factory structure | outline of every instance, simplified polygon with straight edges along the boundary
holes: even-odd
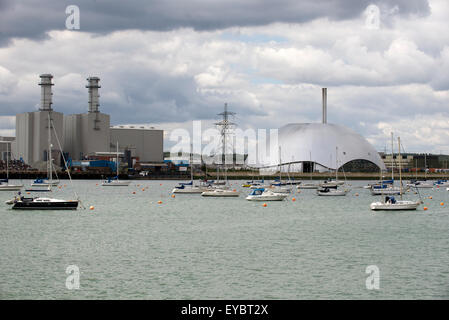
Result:
[[[99,77],[87,77],[88,101],[86,113],[65,115],[54,110],[52,99],[53,76],[49,74],[40,74],[41,95],[39,111],[16,114],[16,138],[11,144],[11,151],[13,158],[18,159],[34,167],[39,167],[39,164],[47,161],[49,130],[51,133],[52,153],[51,157],[56,165],[63,166],[60,149],[71,164],[77,161],[94,160],[114,160],[117,155],[117,142],[120,157],[131,166],[137,163],[145,163],[157,166],[163,163],[163,130],[153,128],[126,126],[110,126],[110,115],[100,112]]]

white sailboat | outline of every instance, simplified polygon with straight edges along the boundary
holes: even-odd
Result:
[[[347,188],[343,189],[338,189],[338,187],[343,185],[345,181],[339,181],[338,178],[338,147],[336,147],[336,176],[334,181],[330,181],[326,183],[320,184],[321,189],[317,189],[317,195],[320,196],[344,196],[351,190]]]
[[[177,187],[176,185],[172,191],[172,193],[181,194],[200,194],[204,192],[205,191],[213,190],[209,183],[205,183],[201,185],[194,185],[193,170],[193,147],[191,144],[190,159],[190,170],[191,178],[190,182],[186,183],[179,183]]]
[[[298,191],[299,190],[304,189],[316,189],[319,187],[318,184],[312,182],[312,177],[313,167],[311,153],[309,150],[310,166],[309,170],[310,172],[310,182],[303,182],[297,186]]]
[[[397,210],[395,211],[402,210],[416,210],[421,203],[421,201],[417,201],[403,200],[402,197],[402,185],[401,162],[399,161],[400,190],[400,195],[401,199],[397,200],[393,197],[387,196],[384,201],[374,202],[370,204],[370,210],[387,210],[392,211]],[[400,137],[398,137],[398,141],[399,157],[400,155]]]
[[[7,145],[7,157],[6,161],[7,177],[5,182],[0,182],[0,191],[20,191],[23,186],[23,184],[18,185],[12,184],[9,183],[9,146],[10,142],[8,141],[3,142],[2,140],[2,143],[6,143]]]
[[[130,182],[130,181],[123,180],[119,180],[119,144],[117,140],[116,147],[116,177],[110,178],[107,179],[102,182],[102,186],[129,186]]]
[[[383,182],[371,186],[371,194],[375,196],[382,195],[399,195],[403,193],[403,192],[402,188],[394,186],[394,159],[393,132],[391,132],[391,150],[392,154],[391,173],[391,183]],[[381,177],[382,179],[382,175],[381,173]]]
[[[76,210],[80,201],[78,200],[67,200],[50,198],[40,197],[27,197],[21,196],[20,191],[17,196],[13,199],[6,201],[6,204],[12,205],[12,209],[17,210]],[[48,187],[50,190],[53,182],[52,175],[52,156],[51,149],[52,151],[51,136],[51,130],[52,126],[51,122],[50,111],[48,114],[48,146],[49,154],[48,152],[49,164],[49,182]],[[62,154],[65,166],[68,171],[67,163],[63,155]],[[58,144],[61,151],[61,146],[58,139]],[[56,130],[54,130],[55,135],[57,139]],[[70,174],[68,170],[69,177],[71,182]]]

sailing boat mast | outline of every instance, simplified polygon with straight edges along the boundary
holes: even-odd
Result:
[[[193,146],[191,143],[190,148],[190,167],[191,177],[192,187],[193,185]]]
[[[9,145],[7,142],[7,156],[6,160],[7,164],[6,163],[7,173],[7,182],[9,182]]]
[[[47,160],[49,172],[49,184],[48,188],[50,191],[53,182],[52,181],[52,152],[51,147],[52,149],[51,140],[51,122],[50,109],[48,112],[48,149]]]
[[[338,145],[336,148],[336,181],[338,181]]]
[[[402,201],[402,177],[401,170],[402,172],[400,157],[401,159],[400,150],[400,137],[398,137],[398,147],[399,169],[400,185],[400,197]]]
[[[117,140],[116,145],[116,174],[118,180],[119,177],[119,145],[118,147],[119,142]]]
[[[391,168],[392,179],[394,182],[394,153],[393,149],[394,151],[393,140],[393,132],[391,132],[391,149],[392,153],[391,166],[392,170]]]

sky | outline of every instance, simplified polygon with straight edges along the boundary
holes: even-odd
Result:
[[[153,126],[165,130],[165,150],[170,146],[169,135],[176,128],[192,129],[192,120],[201,120],[203,128],[212,127],[225,103],[236,113],[234,121],[242,129],[279,128],[289,123],[321,122],[321,87],[328,87],[328,122],[347,126],[363,136],[379,151],[390,150],[390,131],[400,138],[406,152],[449,153],[449,2],[445,0],[381,0],[377,1],[341,0],[262,0],[122,1],[118,0],[74,1],[0,0],[0,135],[15,135],[15,114],[37,110],[39,106],[39,74],[50,73],[54,75],[53,100],[55,110],[67,114],[87,112],[86,77],[100,76],[100,110],[111,115],[111,125],[128,124]],[[71,14],[65,11],[70,4],[79,7],[79,29],[67,29],[66,21]]]

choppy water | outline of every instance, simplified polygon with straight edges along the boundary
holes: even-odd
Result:
[[[304,190],[282,202],[267,202],[268,206],[244,200],[244,195],[250,190],[238,187],[242,182],[234,182],[233,186],[244,191],[240,198],[203,198],[199,195],[178,195],[171,199],[171,191],[176,181],[134,181],[130,187],[103,187],[96,185],[99,181],[74,181],[74,186],[87,208],[93,204],[95,210],[59,211],[13,211],[3,202],[12,197],[13,192],[0,192],[0,299],[432,299],[449,298],[449,193],[444,189],[422,190],[423,195],[433,199],[424,199],[428,210],[423,212],[422,206],[415,212],[370,212],[369,205],[375,198],[367,190],[355,188],[345,197],[317,197],[314,190]],[[365,283],[368,276],[364,271],[368,265],[376,265],[380,271],[380,290],[368,290]],[[80,289],[72,290],[66,289],[66,267],[74,264],[80,269]],[[53,193],[53,197],[74,198],[69,184]],[[350,182],[354,187],[360,187],[367,182]],[[417,198],[416,194],[408,194],[407,198]]]

